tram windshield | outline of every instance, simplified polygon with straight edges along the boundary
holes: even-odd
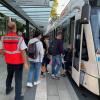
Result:
[[[91,14],[91,23],[93,36],[94,41],[95,49],[96,52],[100,53],[100,9],[96,8],[94,9],[92,9]]]

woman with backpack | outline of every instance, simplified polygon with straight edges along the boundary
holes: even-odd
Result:
[[[29,43],[28,44],[28,56],[30,64],[30,69],[28,74],[28,78],[27,85],[29,87],[33,87],[33,82],[32,81],[34,75],[34,85],[36,85],[40,83],[40,79],[39,81],[40,76],[41,66],[44,55],[44,52],[42,42],[40,40],[42,36],[40,33],[36,33],[34,37],[35,38],[30,39]]]

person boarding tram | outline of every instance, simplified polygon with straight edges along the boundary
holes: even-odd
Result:
[[[62,31],[61,30],[57,32],[57,35],[55,40],[54,40],[50,43],[48,51],[50,55],[51,53],[52,56],[52,78],[55,79],[59,79],[58,72],[59,72],[62,65],[62,61],[63,47],[62,35]]]

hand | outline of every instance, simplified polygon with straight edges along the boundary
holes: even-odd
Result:
[[[24,69],[27,70],[29,69],[29,64],[28,63],[24,63]]]

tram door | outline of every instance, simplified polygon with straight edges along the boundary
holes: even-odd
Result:
[[[74,81],[75,81],[78,86],[79,86],[80,80],[80,67],[81,57],[80,59],[81,55],[81,44],[82,40],[81,42],[82,38],[81,40],[82,36],[81,35],[82,31],[80,31],[84,29],[81,29],[81,25],[80,20],[77,20],[75,25],[75,29],[73,30],[75,30],[74,35],[73,50],[73,54],[72,67],[72,77]]]

